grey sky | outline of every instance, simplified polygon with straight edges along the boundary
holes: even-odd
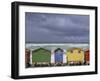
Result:
[[[79,15],[63,14],[59,14],[43,13],[36,13],[26,12],[25,15],[25,38],[26,42],[38,42],[45,43],[49,42],[54,43],[58,42],[63,43],[63,42],[78,43],[87,42],[88,44],[89,40],[89,16],[87,15]]]

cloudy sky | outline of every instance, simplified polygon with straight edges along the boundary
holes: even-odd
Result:
[[[63,42],[70,43],[68,42],[73,43],[89,43],[89,16],[87,15],[79,15],[63,14],[58,14],[42,13],[36,13],[26,12],[25,15],[25,41],[28,42],[39,42],[43,43],[47,42],[46,43],[50,42],[53,43],[59,42],[60,43],[65,43]]]

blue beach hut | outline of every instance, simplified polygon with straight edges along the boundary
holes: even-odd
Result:
[[[63,50],[61,48],[57,48],[55,51],[55,63],[63,63]]]

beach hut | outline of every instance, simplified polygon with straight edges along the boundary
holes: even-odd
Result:
[[[84,51],[80,48],[71,48],[67,50],[67,55],[66,56],[68,57],[66,57],[68,65],[73,64],[83,64],[84,62]]]
[[[55,55],[55,64],[58,65],[60,64],[61,66],[63,63],[63,49],[59,48],[58,48],[54,51]]]
[[[32,51],[32,65],[35,66],[47,66],[48,65],[49,67],[51,60],[51,52],[48,50],[43,48],[39,48],[37,49]]]
[[[85,49],[85,64],[88,64],[89,66],[90,62],[90,52],[88,48],[86,51]]]
[[[25,66],[28,67],[30,66],[30,50],[29,49],[25,49]]]

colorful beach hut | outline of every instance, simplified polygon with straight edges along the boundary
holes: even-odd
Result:
[[[83,64],[84,62],[84,51],[80,48],[71,48],[67,50],[67,57],[66,57],[68,65],[69,64]]]
[[[35,65],[41,65],[39,66],[45,65],[49,65],[51,61],[51,52],[48,50],[43,48],[39,48],[33,51],[32,52],[32,63],[33,67]]]

